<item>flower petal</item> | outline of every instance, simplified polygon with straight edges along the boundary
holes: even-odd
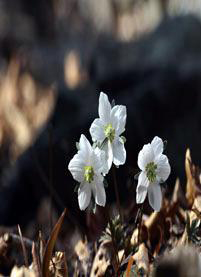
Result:
[[[154,158],[154,153],[150,143],[145,145],[144,145],[141,151],[139,152],[138,157],[138,165],[141,170],[145,170],[147,164],[151,162],[153,162]]]
[[[74,179],[78,181],[78,182],[82,182],[84,179],[84,167],[85,163],[83,157],[83,155],[81,151],[80,151],[75,155],[74,156],[69,163],[68,168],[72,175]]]
[[[112,108],[111,113],[111,123],[112,125],[115,129],[115,134],[118,136],[124,132],[125,131],[126,117],[127,116],[126,107],[122,105],[116,105]]]
[[[145,199],[147,194],[147,190],[148,188],[149,182],[147,178],[145,173],[143,172],[141,172],[138,178],[138,183],[136,191],[136,203],[143,203]]]
[[[155,163],[157,164],[157,168],[156,172],[158,177],[159,177],[160,180],[158,181],[162,181],[165,182],[169,176],[171,171],[170,165],[168,159],[166,155],[162,154],[160,155],[155,159]]]
[[[101,92],[100,94],[99,101],[99,116],[101,120],[102,120],[104,124],[110,123],[110,117],[111,107],[110,103],[108,99],[108,97],[105,93]]]
[[[98,119],[95,119],[91,125],[90,130],[89,130],[93,141],[95,142],[96,141],[102,142],[105,138],[104,129],[104,125],[101,119],[97,118]]]
[[[154,152],[154,155],[157,156],[161,154],[162,154],[162,153],[164,149],[164,145],[162,139],[157,136],[155,136],[151,143],[152,148]]]
[[[102,173],[104,176],[108,173],[108,169],[106,163],[106,153],[102,150],[100,148],[96,147],[94,150],[93,165],[94,170],[100,174]]]
[[[108,173],[112,165],[113,159],[113,150],[111,142],[109,140],[104,144],[103,148],[103,152],[104,150],[105,152],[106,163],[104,168],[105,168],[106,173]]]
[[[158,183],[155,183],[151,184],[148,188],[148,197],[150,205],[155,211],[159,211],[161,207],[162,199],[162,194],[160,185]]]
[[[106,202],[106,196],[105,189],[103,183],[103,178],[101,181],[99,178],[98,182],[96,179],[95,182],[95,183],[93,187],[93,192],[95,200],[96,203],[101,206],[105,206]]]
[[[86,137],[84,136],[86,135],[81,134],[80,140],[79,143],[80,150],[84,153],[86,162],[89,157],[92,151],[92,148],[90,143]]]
[[[118,139],[116,139],[112,145],[113,149],[113,163],[117,166],[124,164],[126,160],[126,151],[124,145],[124,144],[119,137]]]
[[[79,188],[78,193],[78,201],[80,209],[81,210],[85,210],[88,206],[90,202],[91,198],[91,185],[88,183],[82,183]]]

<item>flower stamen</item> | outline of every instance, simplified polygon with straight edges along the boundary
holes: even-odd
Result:
[[[157,165],[153,162],[151,162],[147,164],[145,169],[146,171],[147,177],[148,179],[151,183],[155,181],[156,179],[157,174],[156,173]]]
[[[91,183],[93,181],[94,175],[94,171],[92,166],[84,166],[84,180],[89,183]]]
[[[112,143],[115,137],[115,129],[113,128],[111,123],[107,124],[104,128],[104,133],[107,139]]]

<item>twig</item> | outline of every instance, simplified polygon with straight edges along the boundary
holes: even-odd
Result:
[[[29,267],[28,260],[28,258],[24,242],[21,231],[19,224],[18,226],[18,230],[21,242],[23,253],[25,264],[27,268]]]
[[[41,270],[40,261],[39,263],[39,258],[36,252],[36,246],[34,242],[33,241],[32,248],[32,252],[33,264],[33,268],[36,275],[36,277],[42,277]]]

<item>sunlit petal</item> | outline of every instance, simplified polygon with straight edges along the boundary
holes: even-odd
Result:
[[[159,177],[160,181],[161,181],[165,182],[169,176],[171,171],[170,165],[168,159],[166,155],[160,154],[162,155],[159,155],[155,161],[157,165],[157,176]]]
[[[151,143],[152,148],[154,152],[155,157],[161,154],[162,154],[162,153],[164,149],[164,145],[162,139],[157,136],[155,136]]]
[[[97,118],[98,119],[95,119],[91,125],[90,130],[89,130],[93,141],[95,142],[96,141],[102,142],[105,138],[104,129],[104,125],[101,119]]]
[[[141,170],[145,170],[147,164],[151,162],[153,162],[154,158],[154,153],[152,148],[150,144],[146,144],[146,146],[145,144],[140,152],[139,151],[138,158],[138,165]]]
[[[82,152],[81,154],[80,152],[75,155],[74,156],[70,162],[68,166],[68,168],[71,173],[73,177],[76,181],[81,182],[84,180],[84,168],[85,162],[83,158],[82,157]]]
[[[81,184],[79,189],[78,192],[78,201],[80,209],[81,210],[85,210],[89,205],[91,198],[91,187],[88,183],[85,183]]]
[[[105,93],[101,92],[100,94],[99,101],[99,108],[98,110],[100,119],[105,123],[105,124],[110,123],[110,119],[111,105],[108,99],[108,97]]]
[[[124,144],[120,139],[116,139],[113,144],[112,146],[113,148],[113,161],[116,166],[123,165],[125,163],[126,159],[126,152]]]
[[[113,107],[111,111],[111,123],[112,125],[115,129],[116,136],[118,136],[122,134],[125,130],[126,118],[127,116],[126,107],[122,105],[117,105]]]
[[[96,203],[101,206],[105,206],[106,202],[106,196],[105,189],[103,183],[103,181],[101,180],[96,180],[94,185],[93,183],[93,192],[95,200]]]
[[[147,191],[149,183],[145,173],[143,172],[141,172],[138,178],[138,183],[136,193],[136,203],[143,203],[146,197],[147,193]]]
[[[148,188],[148,197],[150,205],[155,211],[159,211],[161,207],[162,198],[162,194],[160,185],[157,183],[153,184],[151,184]]]

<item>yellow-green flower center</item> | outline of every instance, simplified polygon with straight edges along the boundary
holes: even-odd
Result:
[[[94,175],[94,171],[92,166],[84,166],[84,180],[89,183],[91,183],[93,181]]]
[[[146,174],[148,179],[150,182],[154,182],[156,179],[156,173],[157,165],[153,162],[151,162],[147,164],[145,170],[146,170]]]
[[[107,139],[111,142],[114,140],[115,136],[115,129],[113,128],[111,123],[107,124],[104,128],[104,133]]]

